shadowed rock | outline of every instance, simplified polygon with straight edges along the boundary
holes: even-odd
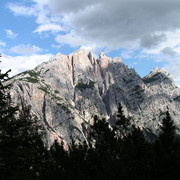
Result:
[[[180,103],[179,99],[180,95],[180,89],[176,87],[170,74],[162,69],[155,68],[147,76],[142,79],[133,69],[129,69],[118,57],[112,59],[106,56],[102,52],[99,56],[99,59],[95,59],[92,52],[86,54],[85,50],[81,49],[67,56],[59,53],[50,61],[43,63],[33,70],[22,73],[8,81],[12,84],[11,93],[13,101],[17,104],[24,102],[32,107],[32,113],[36,115],[45,128],[47,141],[50,145],[56,139],[63,140],[69,145],[72,139],[78,142],[83,142],[86,138],[88,125],[93,123],[93,119],[94,115],[107,118],[110,122],[114,120],[115,115],[117,111],[117,105],[121,102],[126,116],[133,117],[133,122],[142,128],[148,128],[151,132],[156,133],[160,122],[164,115],[163,113],[168,110],[178,127],[180,124]]]

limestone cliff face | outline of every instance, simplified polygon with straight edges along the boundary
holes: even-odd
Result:
[[[56,139],[62,140],[68,144],[73,140],[80,142],[86,140],[87,128],[89,124],[93,123],[93,116],[97,115],[101,117],[105,117],[110,123],[114,123],[118,103],[122,102],[126,116],[133,117],[133,121],[139,126],[149,132],[157,133],[156,131],[165,111],[169,110],[171,115],[174,119],[178,127],[180,127],[180,89],[176,87],[172,78],[165,70],[156,68],[151,71],[150,74],[142,79],[133,69],[129,69],[122,61],[119,57],[113,59],[106,57],[102,52],[97,60],[93,56],[92,52],[86,54],[85,50],[81,49],[68,56],[58,53],[51,61],[43,63],[33,70],[22,73],[12,78],[9,82],[12,84],[11,93],[13,100],[16,104],[20,104],[24,102],[32,107],[32,113],[36,115],[46,130],[47,139],[47,143],[51,144]]]

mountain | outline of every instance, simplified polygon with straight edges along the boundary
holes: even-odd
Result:
[[[105,54],[100,52],[99,59],[95,59],[92,52],[86,53],[84,49],[80,49],[72,54],[66,56],[59,53],[50,61],[43,63],[32,70],[21,73],[10,79],[8,83],[12,84],[11,91],[12,100],[19,105],[23,102],[32,107],[32,114],[36,115],[39,119],[41,124],[45,127],[47,143],[51,144],[56,139],[62,140],[68,145],[72,139],[79,142],[86,140],[89,124],[92,124],[94,115],[101,117],[105,117],[113,125],[116,115],[118,102],[122,104],[125,115],[132,118],[134,123],[145,131],[147,135],[152,133],[157,134],[157,130],[161,121],[164,116],[164,112],[169,111],[179,130],[180,127],[180,90],[175,84],[170,74],[163,69],[154,68],[148,75],[142,78],[136,73],[134,69],[130,69],[123,63],[121,59],[117,57],[112,59],[104,55]]]

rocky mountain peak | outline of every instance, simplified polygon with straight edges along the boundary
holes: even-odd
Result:
[[[168,77],[169,78],[173,79],[171,75],[163,68],[160,68],[160,69],[156,67],[154,68],[153,69],[149,74],[148,76],[151,77],[155,75],[156,74],[160,73]]]
[[[169,84],[174,87],[175,87],[175,85],[172,75],[167,72],[164,68],[158,69],[160,68],[155,67],[148,75],[143,78],[143,80],[145,83],[154,84],[159,84],[159,85],[163,83],[168,84]]]
[[[104,58],[105,56],[105,55],[102,51],[99,56],[99,60],[100,58]]]
[[[50,61],[43,63],[34,69],[20,74],[12,78],[9,82],[12,84],[11,93],[13,101],[17,104],[21,104],[21,100],[32,107],[32,113],[38,117],[46,130],[47,138],[47,142],[51,144],[55,138],[65,141],[67,144],[71,143],[71,139],[80,142],[86,141],[86,137],[89,124],[92,124],[94,115],[101,117],[106,117],[109,122],[113,123],[116,118],[117,107],[118,103],[122,103],[125,115],[133,117],[133,123],[143,128],[149,128],[148,132],[156,133],[158,125],[161,121],[164,112],[168,110],[179,128],[180,124],[179,120],[180,116],[180,89],[175,87],[172,77],[163,69],[154,68],[150,73],[142,79],[134,70],[129,68],[123,64],[121,59],[117,57],[113,59],[108,57],[101,53],[98,60],[95,59],[92,52],[86,53],[84,49],[80,49],[69,55],[63,55],[59,53]]]
[[[115,57],[114,56],[113,61],[119,63],[123,63],[122,59],[119,57]]]

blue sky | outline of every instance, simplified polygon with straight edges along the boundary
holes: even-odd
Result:
[[[146,75],[155,67],[164,68],[173,75],[176,85],[180,85],[180,0],[102,0],[98,1],[92,0],[0,0],[0,51],[2,55],[1,60],[0,68],[4,71],[12,68],[12,75],[33,68],[41,63],[50,59],[59,52],[67,55],[80,48],[85,48],[87,52],[91,49],[97,58],[102,50],[107,56],[112,57],[118,56],[122,58],[123,62],[131,68],[135,68],[136,72],[142,77]]]

